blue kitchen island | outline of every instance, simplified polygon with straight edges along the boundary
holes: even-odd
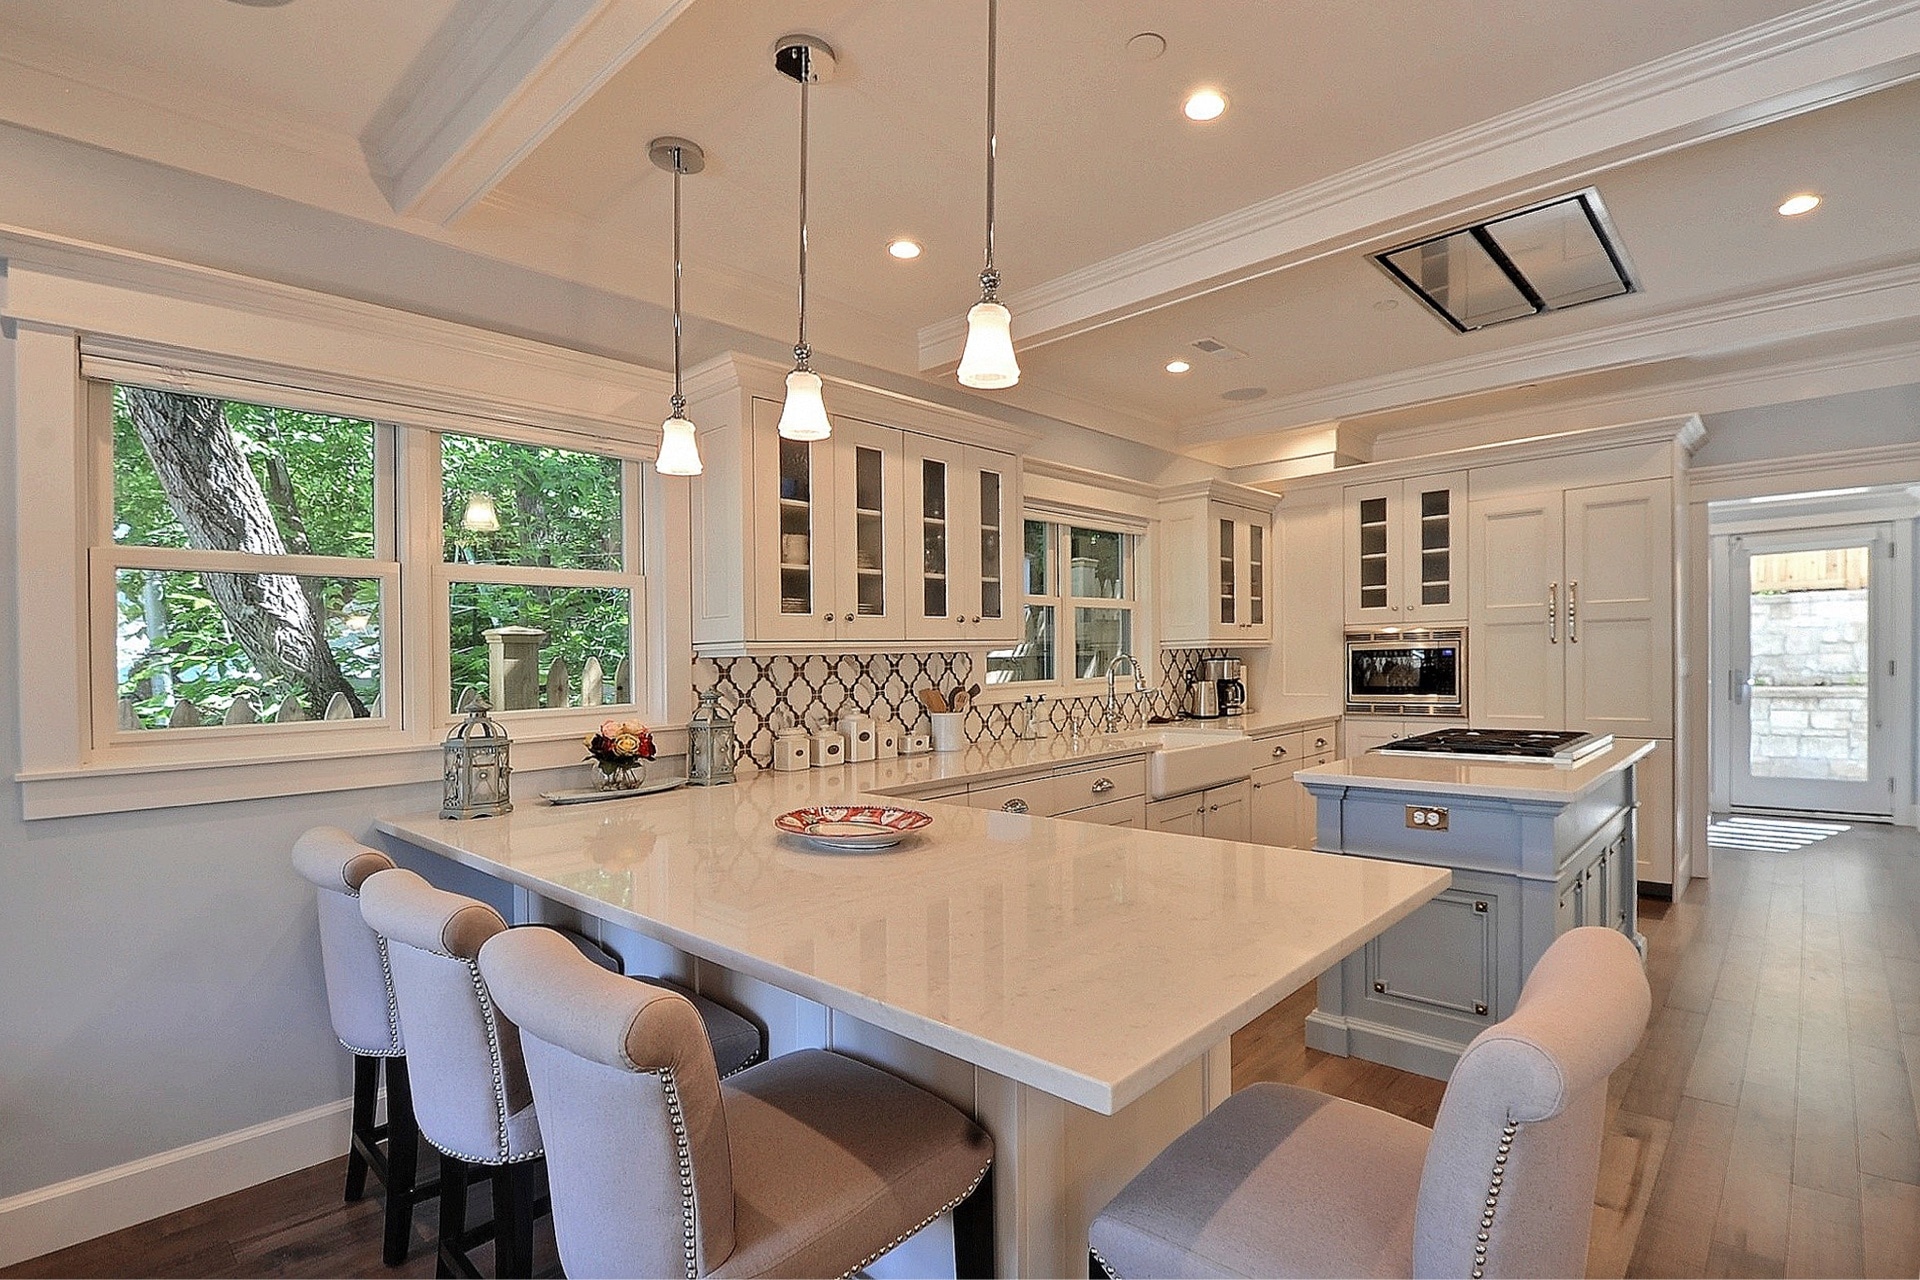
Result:
[[[1377,752],[1300,770],[1294,776],[1315,799],[1317,850],[1449,868],[1451,886],[1320,976],[1317,1009],[1307,1018],[1306,1041],[1312,1047],[1444,1079],[1477,1032],[1509,1015],[1532,965],[1560,933],[1583,924],[1620,929],[1645,951],[1637,926],[1635,765],[1659,747],[1655,742],[1623,739],[1573,765],[1381,755]]]

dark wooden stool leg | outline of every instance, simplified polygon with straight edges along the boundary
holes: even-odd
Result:
[[[502,1280],[526,1280],[531,1276],[537,1183],[536,1170],[530,1161],[499,1166],[493,1173],[495,1274]]]
[[[374,1120],[380,1063],[379,1058],[355,1054],[354,1060],[354,1088],[351,1114],[348,1162],[345,1187],[345,1201],[354,1202],[362,1198],[369,1169],[369,1153],[378,1141]]]
[[[994,1170],[990,1165],[974,1190],[952,1210],[955,1280],[991,1280],[995,1275],[994,1201],[993,1193]]]
[[[457,1276],[474,1276],[475,1271],[465,1257],[464,1246],[469,1168],[464,1161],[442,1154],[440,1161],[439,1190],[439,1229],[437,1275],[442,1280]]]
[[[422,1197],[418,1179],[419,1133],[412,1106],[409,1075],[404,1055],[385,1059],[387,1090],[387,1183],[383,1260],[387,1266],[396,1266],[405,1261],[410,1250],[414,1208]]]

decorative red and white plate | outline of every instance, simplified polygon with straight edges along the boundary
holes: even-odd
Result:
[[[898,844],[908,836],[929,826],[934,819],[924,812],[890,806],[866,805],[847,806],[830,805],[798,809],[777,816],[773,823],[780,832],[798,837],[821,848],[849,851],[886,849]]]

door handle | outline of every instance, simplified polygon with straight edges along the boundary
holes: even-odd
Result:
[[[1738,669],[1730,669],[1728,673],[1729,680],[1728,691],[1729,701],[1736,705],[1745,704],[1752,685],[1745,671]]]
[[[1550,584],[1548,593],[1549,599],[1546,624],[1550,643],[1558,644],[1559,585],[1557,581]]]
[[[1566,618],[1567,624],[1567,635],[1569,643],[1578,643],[1578,580],[1570,580],[1568,585]]]

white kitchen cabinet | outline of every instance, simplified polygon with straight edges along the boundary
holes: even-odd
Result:
[[[1335,725],[1330,722],[1260,740],[1256,758],[1266,761],[1253,770],[1251,778],[1251,841],[1282,847],[1313,848],[1315,839],[1316,815],[1314,799],[1294,777],[1298,770],[1331,762],[1335,757]]]
[[[1364,715],[1350,715],[1342,721],[1343,744],[1340,752],[1347,758],[1355,758],[1369,751],[1393,741],[1457,723],[1453,721],[1435,722],[1430,717],[1417,720],[1388,718]]]
[[[973,417],[837,384],[829,392],[833,436],[817,443],[786,441],[777,436],[783,368],[731,354],[688,373],[689,415],[697,422],[705,472],[690,488],[693,637],[696,653],[715,655],[885,651],[911,643],[951,645],[1001,643],[1016,637],[1021,621],[1015,572],[1021,502],[1018,452],[1031,437]],[[929,502],[928,476],[939,486]]]
[[[1253,794],[1250,780],[1244,779],[1205,790],[1151,802],[1147,805],[1146,826],[1148,830],[1246,842],[1251,839],[1251,814]]]
[[[1007,454],[926,437],[908,436],[904,457],[908,492],[906,523],[912,585],[906,605],[906,637],[909,641],[963,644],[1012,642],[1020,638],[1020,593],[1014,572],[1018,510],[1016,460]]]
[[[1476,727],[1574,730],[1668,739],[1673,733],[1674,586],[1672,481],[1660,478],[1568,489],[1498,494],[1471,502],[1471,544],[1474,562],[1469,623],[1469,699]]]
[[[1063,820],[1110,826],[1143,829],[1146,825],[1147,802],[1143,796],[1133,796],[1066,812],[1057,816]]]
[[[1297,806],[1291,793],[1291,779],[1298,765],[1292,760],[1257,766],[1251,774],[1250,838],[1253,842],[1279,847],[1295,847]]]
[[[1160,503],[1159,553],[1163,643],[1238,646],[1269,643],[1273,633],[1273,495],[1215,481],[1175,490]]]
[[[1349,626],[1423,626],[1464,621],[1468,617],[1467,558],[1464,545],[1467,474],[1459,472],[1346,487],[1343,504],[1345,585],[1343,614]]]

